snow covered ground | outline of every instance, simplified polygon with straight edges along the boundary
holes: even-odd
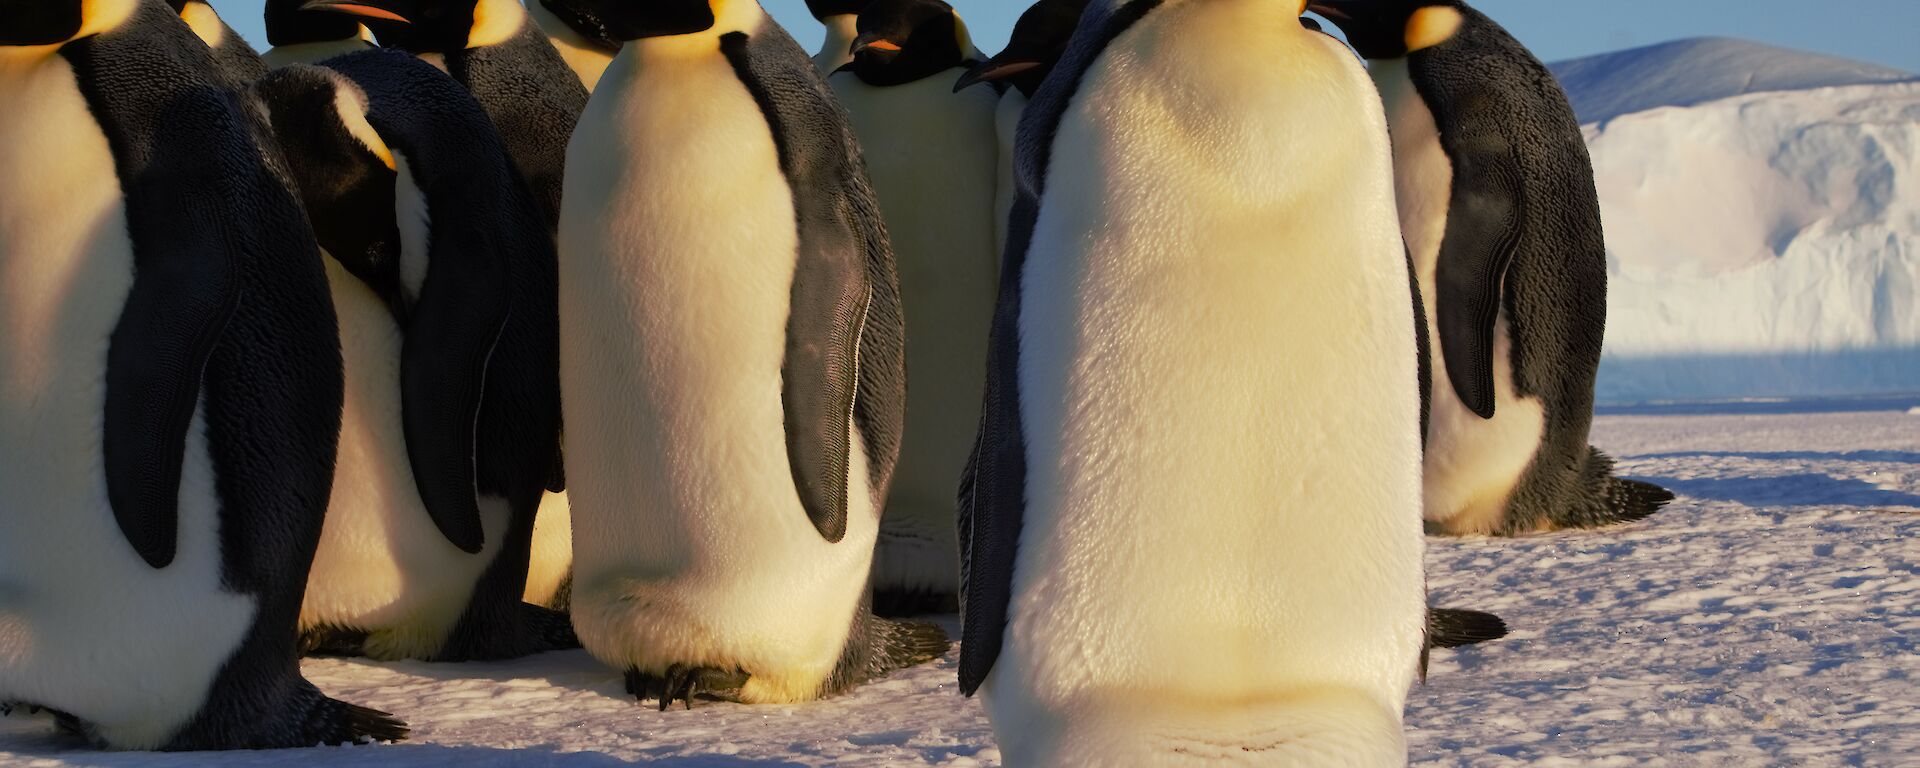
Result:
[[[1597,422],[1594,441],[1620,458],[1624,473],[1664,483],[1682,495],[1669,509],[1642,524],[1605,532],[1565,533],[1511,540],[1432,540],[1428,571],[1436,604],[1496,610],[1515,628],[1511,637],[1483,647],[1436,652],[1429,682],[1412,692],[1407,719],[1414,763],[1438,766],[1837,765],[1920,766],[1920,395],[1825,401],[1766,400],[1608,409]],[[0,719],[0,765],[29,767],[322,766],[558,766],[592,768],[656,761],[707,768],[800,765],[998,765],[990,729],[978,705],[954,692],[954,655],[832,700],[794,707],[702,703],[692,711],[654,712],[627,699],[617,675],[577,651],[489,665],[382,664],[332,659],[308,661],[308,676],[335,696],[400,714],[414,725],[414,740],[398,745],[210,755],[105,754],[78,750],[41,718]]]

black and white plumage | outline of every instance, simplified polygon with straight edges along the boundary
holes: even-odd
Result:
[[[347,427],[330,516],[301,620],[306,631],[353,638],[347,647],[377,658],[500,659],[574,645],[565,617],[522,603],[534,518],[551,471],[559,415],[556,286],[554,243],[486,114],[468,93],[444,73],[402,51],[380,50],[335,57],[323,67],[289,66],[257,86],[290,159],[330,262],[348,372]]]
[[[169,4],[213,52],[217,65],[236,86],[243,87],[264,75],[268,68],[260,55],[222,19],[206,0],[167,0]]]
[[[58,45],[57,55],[6,56],[0,66],[0,98],[10,105],[0,122],[0,293],[0,393],[0,585],[1,699],[44,705],[99,744],[116,748],[184,750],[293,747],[405,736],[405,726],[384,714],[330,699],[302,678],[292,639],[308,569],[321,529],[340,421],[342,383],[335,322],[311,232],[274,147],[261,141],[256,114],[204,46],[161,0],[65,1],[0,6],[0,46]]]
[[[1645,518],[1673,498],[1664,488],[1613,476],[1611,459],[1587,443],[1605,322],[1607,273],[1599,204],[1583,135],[1564,93],[1548,69],[1498,24],[1459,0],[1316,0],[1309,7],[1336,22],[1365,57],[1387,108],[1394,146],[1399,213],[1417,273],[1438,363],[1432,367],[1432,413],[1427,433],[1425,515],[1432,526],[1444,532],[1512,535],[1538,530],[1593,527]]]
[[[883,499],[899,449],[904,403],[903,322],[892,254],[845,115],[801,48],[753,2],[565,0],[578,12],[595,14],[625,43],[603,78],[571,144],[561,239],[562,376],[576,547],[572,611],[583,645],[603,662],[628,671],[628,692],[666,704],[705,690],[746,702],[794,702],[832,695],[888,670],[930,659],[947,647],[938,628],[876,619],[867,606],[869,572]]]

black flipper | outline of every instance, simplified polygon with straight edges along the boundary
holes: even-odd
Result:
[[[1160,0],[1139,0],[1114,11],[1103,5],[1087,9],[1070,48],[1024,112],[1016,161],[1017,197],[1011,214],[997,306],[992,325],[981,428],[960,484],[958,522],[962,561],[960,596],[963,624],[958,682],[963,695],[974,695],[998,659],[1010,615],[1014,570],[1025,506],[1026,457],[1018,384],[1020,349],[1019,326],[1023,268],[1034,234],[1055,135],[1088,69],[1112,41],[1161,4]]]
[[[448,224],[444,216],[430,223],[429,271],[411,315],[402,350],[403,423],[409,460],[425,507],[443,536],[465,552],[478,553],[485,543],[478,505],[477,430],[488,360],[509,315],[507,279],[509,275],[505,255],[490,247],[486,233]]]
[[[1492,641],[1506,636],[1509,630],[1504,621],[1496,615],[1484,612],[1459,609],[1431,608],[1428,614],[1427,646],[1431,648],[1452,648]]]
[[[1493,417],[1495,406],[1493,345],[1495,324],[1502,306],[1507,272],[1520,243],[1528,204],[1523,164],[1506,132],[1514,127],[1505,121],[1506,112],[1487,98],[1463,99],[1447,90],[1448,82],[1415,66],[1415,84],[1434,114],[1443,147],[1453,165],[1451,200],[1436,272],[1435,318],[1445,366],[1461,402],[1484,419]]]
[[[122,533],[145,562],[156,569],[168,566],[176,554],[179,483],[187,433],[200,397],[206,363],[242,298],[238,274],[249,255],[247,239],[231,235],[224,212],[233,210],[221,169],[203,165],[196,154],[155,151],[163,142],[185,138],[171,135],[168,124],[215,124],[228,116],[214,113],[226,107],[207,85],[181,87],[170,93],[146,93],[141,103],[131,103],[126,91],[110,91],[98,76],[87,76],[91,61],[75,56],[78,82],[110,142],[127,202],[126,214],[134,245],[135,278],[110,341],[107,368],[103,449],[109,502]]]
[[[852,158],[844,131],[845,121],[820,82],[804,80],[772,57],[759,55],[748,35],[734,32],[721,37],[721,49],[765,115],[779,152],[781,168],[792,189],[798,228],[797,257],[781,383],[788,457],[803,507],[819,533],[831,543],[844,537],[847,525],[850,430],[856,420],[856,393],[867,391],[862,381],[870,364],[881,377],[898,361],[864,360],[868,328],[887,336],[900,317],[885,317],[887,292],[898,295],[890,256],[862,169]],[[889,474],[896,448],[881,447],[867,428],[873,421],[861,420],[877,481]],[[816,91],[808,99],[794,96],[806,90]]]
[[[539,239],[540,227],[531,219],[516,229],[508,226],[522,211],[502,205],[501,199],[516,199],[499,191],[516,182],[501,169],[467,155],[500,146],[469,95],[430,67],[419,66],[401,52],[360,52],[328,63],[359,85],[368,96],[370,125],[400,153],[414,153],[410,166],[424,196],[442,210],[461,211],[502,225],[476,228],[471,217],[435,215],[429,223],[428,271],[419,295],[407,309],[402,359],[403,425],[409,459],[424,506],[443,536],[465,552],[478,553],[485,542],[476,495],[487,485],[481,476],[480,417],[489,361],[515,307],[511,285],[513,253],[544,246],[544,241],[520,243],[502,239],[502,231],[525,231]]]

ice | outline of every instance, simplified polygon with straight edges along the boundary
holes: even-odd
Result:
[[[1496,611],[1515,629],[1511,637],[1485,646],[1435,653],[1428,683],[1413,690],[1406,719],[1414,764],[1423,766],[1576,765],[1898,765],[1920,749],[1920,540],[1920,430],[1908,413],[1920,410],[1920,395],[1854,400],[1745,399],[1713,404],[1667,404],[1608,409],[1596,422],[1594,441],[1620,459],[1622,473],[1673,487],[1682,497],[1649,521],[1612,530],[1502,539],[1431,540],[1427,567],[1434,603]],[[0,719],[0,765],[40,768],[246,768],[272,766],[603,767],[659,761],[699,768],[762,766],[997,766],[1001,760],[983,711],[954,690],[957,653],[829,700],[800,706],[744,706],[710,702],[662,713],[626,697],[619,674],[574,651],[501,663],[448,665],[320,659],[306,661],[308,675],[332,695],[397,713],[414,725],[414,739],[404,744],[212,755],[101,754],[58,736],[45,718]]]
[[[1582,122],[1600,122],[1614,117],[1666,106],[1687,106],[1750,93],[1815,89],[1834,86],[1914,80],[1915,74],[1854,61],[1730,38],[1711,37],[1685,39],[1555,63],[1551,67],[1566,89]]]
[[[1777,395],[1807,396],[1920,391],[1920,81],[1905,73],[1730,39],[1684,41],[1563,63],[1555,67],[1582,114],[1603,208],[1610,273],[1607,344],[1598,392],[1603,403]]]

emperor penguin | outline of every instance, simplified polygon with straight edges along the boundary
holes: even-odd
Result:
[[[496,127],[519,176],[528,187],[550,233],[557,233],[567,143],[589,95],[582,81],[518,0],[309,0],[303,7],[355,15],[371,28],[381,44],[412,52],[448,73],[471,92]],[[536,583],[559,583],[563,577],[548,579],[544,575],[565,574],[571,567],[570,527],[564,517],[569,514],[561,447],[557,452],[534,536],[532,572]],[[544,605],[548,602],[536,594],[527,596]],[[550,2],[543,11],[564,6]],[[573,13],[562,18],[583,18]]]
[[[519,0],[308,0],[304,8],[337,12],[361,18],[382,45],[412,52],[440,68],[469,90],[495,124],[518,171],[550,226],[557,226],[567,141],[587,100],[587,89]]]
[[[1014,161],[1018,126],[1027,105],[1065,51],[1088,0],[1039,0],[1017,19],[1006,48],[986,61],[979,63],[955,85],[955,89],[966,89],[982,83],[994,83],[1005,91],[996,105],[995,127],[999,153],[999,163],[994,205],[996,254],[1003,254],[1007,229],[1015,196]]]
[[[825,28],[825,38],[820,52],[814,56],[813,60],[821,75],[831,74],[852,60],[853,41],[858,36],[857,16],[870,0],[805,0],[810,12]]]
[[[244,87],[265,74],[269,70],[262,58],[242,37],[223,21],[207,0],[167,0],[169,5],[213,52],[218,66],[236,85]]]
[[[995,325],[981,433],[962,493],[964,571],[960,690],[981,693],[1008,765],[1399,765],[1406,761],[1401,712],[1422,655],[1424,629],[1417,348],[1409,272],[1393,209],[1392,169],[1384,117],[1358,60],[1336,41],[1298,22],[1305,0],[1099,0],[1089,6],[1067,51],[1025,112],[1018,151],[1018,190]]]
[[[552,469],[559,415],[555,246],[489,119],[472,97],[445,74],[405,52],[386,48],[277,71],[255,87],[288,157],[323,250],[340,324],[347,386],[339,461],[326,525],[301,614],[301,629],[319,650],[362,653],[372,658],[457,661],[507,658],[576,645],[565,616],[522,602],[534,521]]]
[[[301,9],[309,0],[266,0],[264,18],[267,39],[274,47],[261,56],[269,68],[276,69],[295,64],[313,64],[332,57],[372,49],[371,32],[355,20],[338,14]]]
[[[282,748],[404,738],[406,727],[386,714],[331,699],[302,677],[293,638],[307,571],[321,532],[340,421],[342,377],[333,314],[313,236],[273,147],[256,142],[254,115],[203,44],[162,0],[39,0],[0,4],[0,155],[0,489],[0,699],[56,709],[63,725],[106,748],[185,750]]]
[[[869,575],[885,494],[899,448],[904,404],[903,321],[893,259],[880,214],[844,112],[797,43],[752,0],[563,0],[600,17],[625,44],[603,78],[571,144],[561,237],[562,383],[576,552],[570,609],[583,646],[602,662],[626,671],[629,693],[668,704],[704,691],[746,703],[795,702],[831,695],[887,671],[931,659],[948,648],[938,627],[875,618],[869,610]]]
[[[527,0],[528,12],[548,37],[554,47],[579,78],[584,88],[590,93],[595,87],[614,56],[619,52],[621,42],[608,36],[605,26],[595,17],[571,13],[564,19],[544,0]]]
[[[1431,415],[1424,478],[1425,517],[1430,527],[1444,533],[1512,535],[1543,530],[1595,527],[1646,518],[1674,498],[1665,488],[1613,476],[1613,460],[1587,443],[1605,323],[1607,272],[1600,211],[1591,164],[1578,122],[1555,78],[1525,47],[1489,18],[1458,0],[1314,0],[1309,8],[1339,25],[1369,66],[1388,114],[1394,152],[1399,218],[1411,253],[1439,364],[1431,366]]]
[[[998,165],[994,120],[997,95],[990,88],[955,92],[953,85],[984,57],[975,49],[959,16],[942,0],[876,0],[859,15],[854,59],[828,80],[850,116],[895,254],[906,316],[908,388],[905,431],[875,555],[875,609],[884,616],[956,611],[959,563],[954,494],[977,428],[997,274],[993,204]]]

